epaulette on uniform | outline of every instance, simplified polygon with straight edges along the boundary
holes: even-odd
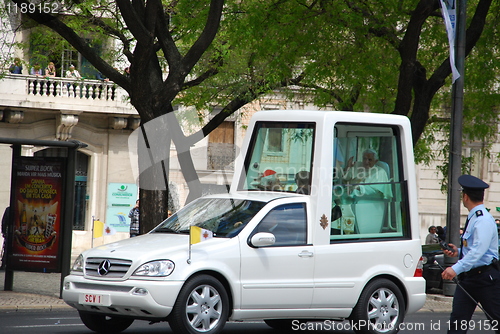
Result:
[[[477,210],[475,213],[476,217],[484,216],[483,215],[483,214],[482,210]]]

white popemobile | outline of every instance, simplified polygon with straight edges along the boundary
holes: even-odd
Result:
[[[298,329],[307,322],[341,321],[358,333],[397,333],[405,315],[419,310],[425,302],[425,282],[422,277],[421,248],[417,207],[417,194],[410,124],[407,118],[393,115],[328,111],[258,111],[251,120],[229,194],[207,196],[194,201],[160,224],[148,234],[91,249],[81,254],[64,280],[63,297],[66,303],[77,309],[83,322],[89,329],[101,333],[116,333],[125,330],[134,320],[167,321],[175,333],[220,333],[228,320],[262,320],[275,329]]]

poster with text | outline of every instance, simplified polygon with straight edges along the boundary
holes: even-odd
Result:
[[[138,195],[138,188],[136,184],[124,183],[108,183],[106,219],[105,224],[111,228],[115,229],[118,232],[129,232],[130,227],[130,219],[128,215],[130,211],[135,205]]]
[[[63,179],[65,167],[65,158],[45,158],[21,157],[14,163],[13,176],[15,194],[13,200],[14,229],[12,251],[9,262],[11,268],[15,270],[53,272],[60,272],[60,238],[62,234],[61,209],[62,205]]]

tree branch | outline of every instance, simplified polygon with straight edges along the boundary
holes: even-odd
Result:
[[[181,63],[182,57],[175,43],[169,30],[169,25],[166,18],[163,9],[160,2],[157,13],[158,17],[156,29],[156,34],[159,43],[167,61],[168,65],[175,65]],[[169,67],[175,68],[175,66],[171,66]]]
[[[143,22],[140,16],[136,11],[136,6],[132,6],[129,0],[116,0],[117,5],[124,20],[128,28],[134,37],[139,41],[145,41],[152,39],[153,37],[151,34],[143,24]]]
[[[186,54],[182,62],[183,64],[183,71],[185,71],[185,75],[187,75],[198,61],[209,46],[210,46],[218,31],[220,24],[224,2],[224,0],[211,0],[209,12],[204,30],[196,41]]]

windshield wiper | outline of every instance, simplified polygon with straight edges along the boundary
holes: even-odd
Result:
[[[173,233],[177,234],[181,233],[177,230],[172,229],[172,228],[163,227],[161,228],[156,229],[155,228],[154,233]]]

